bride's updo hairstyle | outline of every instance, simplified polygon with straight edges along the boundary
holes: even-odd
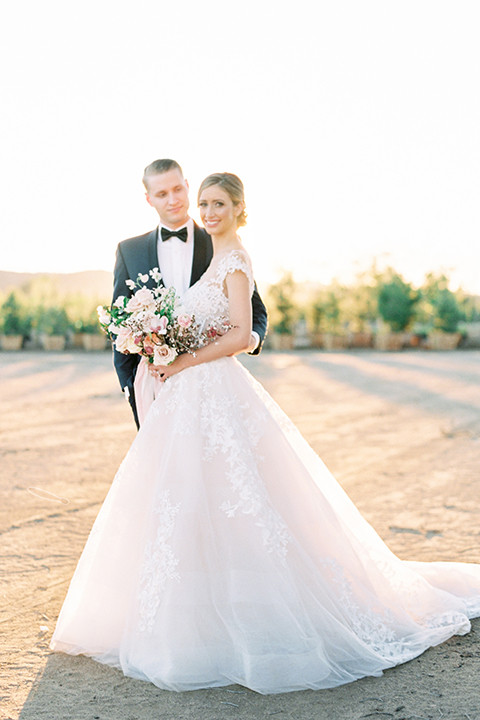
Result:
[[[205,189],[211,186],[218,186],[227,193],[234,205],[244,201],[244,187],[242,182],[239,177],[234,174],[233,173],[215,173],[210,175],[202,182],[198,192],[198,197],[197,201],[199,202],[201,194]],[[237,227],[241,227],[246,225],[247,214],[244,209],[237,218]]]

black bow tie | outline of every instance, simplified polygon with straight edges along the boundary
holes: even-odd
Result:
[[[161,227],[161,233],[162,241],[168,240],[172,237],[177,237],[182,241],[186,243],[188,235],[188,231],[186,227],[183,228],[177,231],[170,230],[164,227]]]

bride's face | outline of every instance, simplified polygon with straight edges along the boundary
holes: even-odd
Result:
[[[214,185],[203,190],[199,199],[199,207],[201,219],[208,233],[212,235],[219,235],[231,231],[237,232],[237,217],[241,214],[243,207],[243,203],[234,204],[228,194],[218,186]]]

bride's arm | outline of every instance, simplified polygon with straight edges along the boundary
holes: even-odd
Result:
[[[249,282],[245,274],[239,270],[227,275],[225,280],[229,303],[229,316],[232,327],[230,330],[213,342],[195,351],[194,355],[187,353],[180,355],[168,366],[156,368],[159,379],[163,381],[167,378],[189,367],[218,359],[222,357],[238,354],[248,349],[251,342],[252,318],[252,308],[250,294]]]

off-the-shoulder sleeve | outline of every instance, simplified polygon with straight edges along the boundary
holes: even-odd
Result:
[[[253,273],[250,258],[245,254],[239,251],[235,250],[220,261],[218,269],[218,275],[222,282],[224,281],[227,275],[239,271],[243,272],[246,276],[249,282],[250,295],[253,295],[254,285]]]

